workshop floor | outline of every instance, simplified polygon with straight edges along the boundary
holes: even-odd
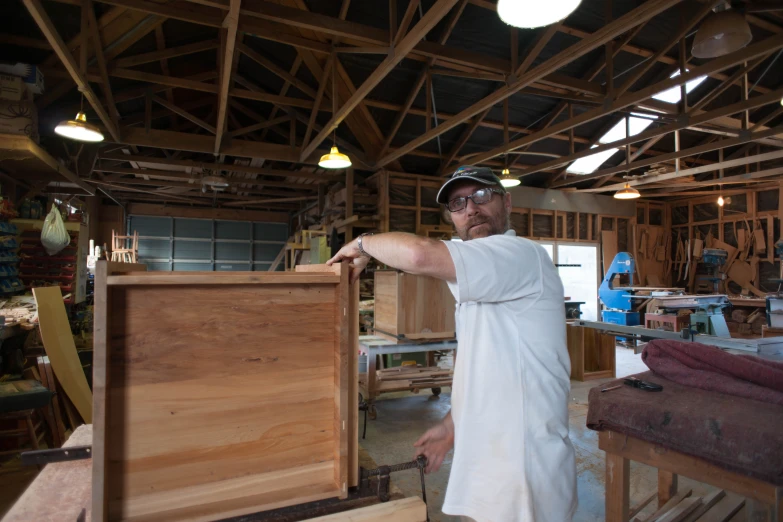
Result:
[[[417,395],[403,393],[382,395],[377,404],[378,415],[376,421],[368,420],[367,438],[359,442],[378,464],[394,464],[411,460],[414,454],[412,445],[426,430],[445,416],[450,408],[450,394],[445,389],[439,398],[423,392]],[[571,401],[569,405],[570,435],[576,451],[579,506],[573,522],[596,522],[604,520],[605,468],[603,452],[598,449],[597,432],[586,429],[587,400],[589,389],[607,380],[585,382],[572,381]],[[458,518],[445,515],[441,511],[452,461],[449,454],[439,472],[427,476],[426,483],[430,519],[434,522],[457,522]],[[657,488],[657,470],[641,464],[631,463],[631,506],[650,496]],[[639,356],[630,349],[618,347],[616,351],[617,376],[621,377],[648,370]],[[422,496],[418,472],[411,471],[394,474],[391,480],[408,496]],[[684,478],[680,478],[680,488],[691,488],[696,497],[710,492],[712,487]],[[641,514],[652,514],[653,502]]]

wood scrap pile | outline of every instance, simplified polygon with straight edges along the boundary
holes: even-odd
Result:
[[[27,296],[12,296],[8,300],[0,301],[0,316],[5,317],[5,326],[11,326],[20,325],[24,328],[31,330],[38,321],[38,312],[34,296],[25,295]]]
[[[762,256],[767,260],[770,253],[775,256],[771,245],[767,249],[767,242],[760,221],[755,219],[752,224],[746,221],[737,228],[736,235],[738,246],[734,247],[710,236],[707,239],[707,247],[726,250],[728,254],[726,262],[721,268],[721,272],[726,274],[728,280],[733,282],[741,288],[741,295],[747,295],[751,293],[759,297],[766,297],[766,293],[758,288],[758,264]],[[734,226],[738,226],[735,221]]]
[[[742,334],[762,334],[762,326],[766,324],[766,315],[763,309],[757,309],[751,312],[741,309],[734,309],[726,322],[730,332]]]
[[[631,229],[633,249],[632,255],[636,261],[635,265],[640,285],[657,286],[667,283],[667,274],[671,273],[671,261],[668,253],[671,248],[671,234],[662,227],[646,225],[633,225]]]
[[[376,389],[378,393],[382,393],[398,391],[411,391],[414,393],[418,393],[420,389],[443,387],[450,387],[453,379],[453,371],[449,369],[437,367],[404,366],[377,371],[377,377]]]
[[[676,495],[652,514],[643,516],[636,516],[644,505],[631,510],[630,519],[634,522],[685,522],[728,521],[737,519],[733,518],[745,505],[744,498],[731,494],[727,494],[722,490],[716,490],[702,497],[692,497],[692,489]],[[649,499],[642,504],[648,503]]]

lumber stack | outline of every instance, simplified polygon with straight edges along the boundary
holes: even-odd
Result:
[[[453,378],[453,371],[450,369],[446,369],[438,367],[418,367],[408,366],[381,370],[377,372],[377,382],[376,389],[377,393],[382,393],[400,391],[412,391],[417,394],[420,389],[442,387],[451,387]]]
[[[728,494],[723,490],[715,490],[702,497],[692,497],[692,490],[687,490],[676,495],[654,512],[648,515],[636,516],[644,506],[631,510],[630,517],[633,522],[711,522],[737,520],[736,516],[745,506],[745,499],[736,495]],[[644,504],[648,503],[649,499]]]

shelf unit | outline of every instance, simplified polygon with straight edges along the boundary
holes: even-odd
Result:
[[[18,240],[19,246],[18,255],[20,259],[19,270],[20,278],[29,289],[35,281],[58,283],[64,295],[70,293],[72,297],[64,302],[68,304],[77,304],[83,302],[86,296],[86,289],[87,271],[86,262],[89,246],[87,226],[83,223],[65,221],[65,227],[71,237],[71,242],[65,249],[53,256],[49,256],[40,242],[40,236],[44,221],[29,219],[15,219],[11,221],[19,230]]]

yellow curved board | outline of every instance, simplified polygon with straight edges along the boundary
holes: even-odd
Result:
[[[58,381],[87,424],[92,424],[92,393],[89,387],[77,353],[67,316],[60,287],[51,287],[33,288],[33,294],[37,303],[39,319],[39,327],[45,350],[47,354]]]

